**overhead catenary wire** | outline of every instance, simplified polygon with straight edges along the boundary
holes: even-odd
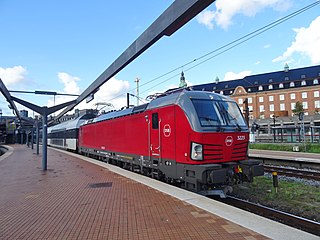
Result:
[[[186,72],[224,53],[242,44],[259,35],[263,33],[300,14],[320,4],[319,0],[314,2],[302,8],[301,8],[294,12],[281,18],[266,25],[243,36],[222,46],[188,62],[165,73],[140,85],[140,88],[155,81],[164,77],[178,70],[182,69]],[[149,88],[139,93],[142,94],[170,80],[180,75],[179,73],[172,76]],[[186,66],[193,64],[201,59],[205,59],[190,67],[185,69]],[[124,95],[124,93],[110,99],[110,101],[118,98]],[[137,88],[132,88],[129,92],[134,90]]]

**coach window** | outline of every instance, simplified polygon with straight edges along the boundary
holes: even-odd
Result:
[[[153,113],[152,116],[152,128],[154,129],[158,129],[159,128],[158,113]]]

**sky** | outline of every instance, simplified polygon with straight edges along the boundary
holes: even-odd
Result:
[[[181,70],[184,74],[189,86],[213,82],[217,77],[222,81],[242,78],[248,75],[258,74],[282,70],[286,62],[291,69],[316,65],[320,65],[320,4],[294,17],[247,41],[224,52],[214,52],[219,48],[296,11],[319,0],[217,0],[197,16],[169,37],[163,37],[101,87],[95,95],[95,100],[87,104],[82,103],[75,108],[102,108],[95,103],[108,103],[118,109],[126,105],[126,93],[129,92],[136,95],[136,79],[139,78],[139,96],[144,99],[149,95],[162,92],[179,85]],[[66,94],[80,94],[127,49],[162,12],[172,4],[173,0],[134,1],[128,0],[109,1],[99,0],[86,1],[82,0],[41,0],[0,0],[0,77],[9,90],[20,91],[53,91]],[[32,94],[10,93],[14,96],[41,106],[51,106],[75,99],[70,96],[45,96]],[[4,97],[0,95],[0,107],[3,115],[13,115]],[[16,103],[19,110],[28,110],[31,117],[37,114]],[[136,98],[130,97],[130,102],[136,105]]]

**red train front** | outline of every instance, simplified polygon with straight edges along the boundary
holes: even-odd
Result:
[[[247,160],[248,138],[248,128],[237,105],[231,98],[213,93],[200,91],[189,91],[185,90],[158,97],[147,104],[119,111],[110,112],[94,119],[90,122],[80,127],[79,136],[79,151],[88,155],[93,155],[122,167],[169,182],[177,184],[186,189],[204,194],[221,194],[224,186],[229,186],[242,181],[251,181],[254,176],[263,175],[263,167],[257,162]]]

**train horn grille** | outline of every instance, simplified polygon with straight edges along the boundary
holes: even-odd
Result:
[[[212,145],[206,144],[202,146],[204,147],[203,148],[204,160],[209,160],[220,161],[224,159],[223,156],[223,149],[222,145]]]

